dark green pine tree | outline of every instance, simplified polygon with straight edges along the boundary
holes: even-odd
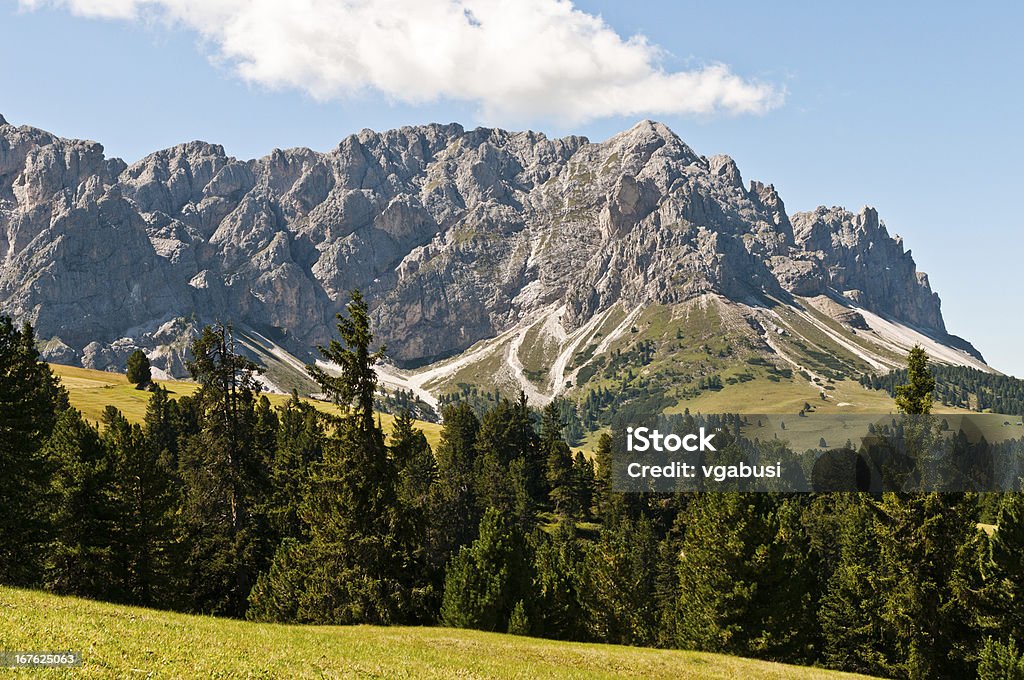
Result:
[[[658,619],[656,644],[660,647],[676,647],[679,636],[677,629],[680,616],[679,608],[681,593],[681,586],[678,566],[683,549],[687,514],[680,511],[666,535],[658,544],[658,558],[656,567],[654,596],[658,607]]]
[[[431,549],[430,538],[431,525],[435,518],[433,503],[433,491],[438,472],[435,459],[423,431],[413,426],[415,422],[408,411],[403,411],[396,418],[390,437],[389,448],[397,469],[397,491],[398,501],[404,516],[404,525],[407,532],[406,542],[408,546],[410,582],[419,613],[415,615],[418,621],[425,622],[435,620],[443,585],[443,570],[438,568]]]
[[[96,428],[84,421],[76,409],[66,409],[61,413],[44,450],[52,467],[50,495],[50,523],[53,528],[52,541],[46,553],[45,585],[54,592],[102,599],[125,601],[126,597],[120,578],[122,563],[114,549],[118,518],[113,483],[115,473],[112,462]]]
[[[185,432],[183,426],[181,415],[181,406],[179,402],[171,399],[167,390],[159,385],[154,389],[148,402],[143,425],[147,441],[154,451],[164,462],[165,468],[176,474],[180,439],[196,434],[197,427]]]
[[[495,508],[489,508],[485,513],[480,525],[478,538],[469,546],[463,546],[448,565],[441,614],[442,623],[447,626],[508,633],[510,621],[517,607],[524,612],[532,603],[534,597],[532,559],[526,539],[517,524],[510,521]],[[517,633],[527,632],[532,624],[516,621]]]
[[[269,491],[269,474],[276,458],[277,437],[280,426],[277,410],[273,408],[266,394],[261,394],[255,403],[253,417],[252,447],[255,455],[259,460],[258,468],[262,476],[265,487],[265,491]],[[262,512],[261,517],[265,518]]]
[[[981,547],[976,497],[960,493],[889,493],[884,494],[881,503],[873,503],[874,531],[879,546],[877,573],[877,607],[881,616],[885,674],[916,678],[962,677],[972,672],[971,663],[981,643],[977,617],[979,604],[975,594],[980,585],[980,566],[978,558]],[[937,430],[931,420],[919,418],[929,415],[935,383],[928,369],[926,355],[920,347],[912,348],[908,360],[907,383],[896,387],[897,406],[906,417],[900,423],[910,450],[918,449],[919,460],[930,449]]]
[[[650,522],[645,516],[633,521],[624,515],[602,528],[599,539],[586,553],[584,570],[586,587],[584,602],[589,635],[593,639],[614,644],[651,645],[657,639],[658,607],[655,597],[655,580],[658,555],[657,538]]]
[[[373,366],[385,355],[385,346],[371,352],[373,337],[370,327],[368,306],[360,291],[355,289],[346,308],[348,315],[336,314],[336,326],[340,339],[332,339],[326,347],[319,347],[321,357],[336,368],[337,373],[325,371],[314,364],[307,366],[307,371],[331,400],[342,409],[345,419],[363,433],[381,432],[374,422],[373,406],[377,388],[377,376]]]
[[[575,459],[568,444],[563,437],[563,410],[561,401],[551,401],[542,412],[541,432],[539,445],[546,457],[546,478],[549,501],[555,512],[563,516],[582,519],[589,511],[593,493],[593,466],[580,454]]]
[[[32,328],[27,325],[18,330],[9,317],[0,315],[0,471],[0,560],[0,583],[15,585],[32,585],[38,583],[42,574],[42,557],[49,534],[47,503],[48,465],[41,448],[53,429],[62,411],[68,408],[67,395],[46,364],[40,361]]]
[[[589,519],[594,498],[595,482],[595,469],[593,461],[587,458],[582,451],[577,451],[573,460],[572,479],[572,505],[574,516],[582,520]]]
[[[492,436],[494,433],[484,429],[487,423],[488,415],[497,412],[500,406],[484,413],[481,424],[481,434],[478,439],[474,464],[474,474],[473,487],[478,506],[475,512],[480,516],[489,507],[499,508],[502,513],[514,513],[516,504],[516,490],[508,472],[512,458],[508,457],[509,451],[500,440],[496,441]]]
[[[476,457],[474,463],[476,500],[481,511],[490,506],[517,516],[526,531],[533,518],[533,506],[546,501],[547,485],[545,479],[546,456],[542,455],[538,438],[533,428],[525,396],[516,402],[502,399],[482,417],[475,447]]]
[[[835,548],[829,547],[830,551],[837,550],[835,567],[828,578],[818,613],[818,619],[823,641],[823,659],[826,665],[836,669],[867,674],[882,674],[886,671],[882,616],[878,605],[881,598],[879,579],[879,550],[874,524],[873,501],[858,494],[837,494],[838,498],[825,519],[835,538]]]
[[[886,673],[913,678],[963,677],[971,672],[970,663],[981,642],[977,622],[978,603],[974,594],[978,584],[978,554],[982,536],[977,527],[977,507],[972,495],[946,493],[905,494],[887,493],[877,507],[875,529],[879,547],[878,585],[879,605],[883,621],[883,638],[892,641],[887,650]]]
[[[325,443],[325,433],[322,426],[320,413],[316,408],[293,393],[291,397],[280,410],[278,417],[279,425],[276,435],[275,453],[271,467],[271,493],[268,500],[266,513],[275,535],[282,539],[289,538],[298,539],[307,536],[307,528],[301,519],[299,509],[306,491],[306,486],[311,466],[322,460]]]
[[[554,400],[546,405],[542,411],[541,416],[540,443],[543,451],[547,451],[555,442],[563,440],[562,432],[563,428],[563,422],[559,400]]]
[[[560,521],[549,534],[539,530],[534,533],[535,600],[528,605],[533,610],[533,633],[542,637],[569,640],[587,640],[586,612],[583,604],[586,594],[583,569],[584,554],[573,523],[569,521]]]
[[[102,419],[104,427],[102,439],[111,462],[111,505],[115,518],[113,552],[117,564],[112,574],[120,583],[118,588],[126,601],[145,606],[170,606],[175,602],[171,592],[172,576],[176,568],[172,513],[177,504],[177,490],[171,472],[166,465],[167,459],[146,439],[143,429],[137,424],[131,424],[115,407],[107,406]]]
[[[423,431],[415,427],[415,422],[408,411],[403,411],[396,417],[390,438],[389,446],[398,471],[399,479],[399,498],[402,505],[412,513],[420,517],[425,524],[428,520],[429,502],[432,486],[437,478],[437,464]]]
[[[807,658],[813,619],[811,597],[813,582],[807,558],[809,542],[803,533],[796,503],[767,493],[701,493],[690,506],[686,534],[679,560],[680,602],[677,628],[679,647],[777,660],[797,661]]]
[[[482,516],[475,491],[475,472],[476,444],[480,423],[470,405],[465,402],[459,402],[443,409],[444,422],[439,444],[435,453],[437,462],[437,481],[432,487],[432,521],[429,530],[432,568],[442,570],[461,545],[468,544],[475,536]]]
[[[140,349],[136,349],[129,357],[127,361],[127,376],[128,382],[141,388],[149,384],[152,380],[151,365],[147,355]]]
[[[199,431],[179,447],[178,474],[182,481],[182,501],[176,516],[179,532],[187,549],[181,571],[182,606],[190,611],[243,617],[247,606],[249,592],[258,573],[266,566],[273,548],[266,520],[259,512],[262,499],[269,493],[267,452],[261,449],[255,399],[257,367],[249,360],[236,353],[232,329],[220,323],[204,330],[191,346],[193,359],[186,364],[200,388],[195,401],[178,406],[187,412],[194,408]]]
[[[599,438],[594,456],[594,505],[599,516],[603,517],[607,516],[613,506],[612,499],[613,495],[612,486],[612,437],[607,433],[602,433]]]
[[[334,624],[363,623],[386,624],[414,620],[419,613],[414,594],[415,575],[411,567],[410,531],[397,498],[397,466],[385,443],[384,434],[374,417],[373,408],[377,385],[374,365],[383,355],[383,348],[373,352],[367,303],[356,290],[347,306],[347,316],[337,315],[337,328],[341,338],[320,349],[323,359],[338,369],[336,375],[311,365],[308,370],[323,391],[343,410],[325,444],[323,460],[312,465],[308,490],[299,515],[309,528],[309,540],[302,559],[292,560],[309,571],[302,580],[293,574],[281,574],[280,583],[302,581],[305,585],[298,598],[297,613],[299,620]],[[286,595],[278,592],[273,597],[280,600]]]
[[[574,491],[573,460],[572,452],[567,443],[558,438],[550,444],[547,456],[547,479],[551,504],[558,514],[566,516],[574,516],[578,515]]]
[[[895,394],[896,405],[900,412],[906,414],[926,415],[930,413],[932,404],[932,393],[935,388],[935,381],[928,368],[927,354],[919,345],[915,345],[909,352],[907,373],[908,377],[908,383],[896,387]]]
[[[989,558],[986,570],[996,614],[995,630],[999,637],[1024,641],[1024,492],[1005,493],[997,518],[997,528],[990,540]]]

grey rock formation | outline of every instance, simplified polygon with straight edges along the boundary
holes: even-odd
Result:
[[[917,271],[910,251],[904,251],[902,239],[890,237],[874,208],[864,208],[856,215],[844,209],[820,207],[812,212],[795,214],[792,219],[796,242],[804,251],[821,254],[820,261],[825,273],[821,282],[871,310],[877,310],[915,326],[945,333],[938,295],[931,291],[926,274]]]
[[[613,304],[677,303],[707,292],[751,302],[773,296],[833,294],[936,335],[946,335],[938,299],[898,238],[890,237],[873,208],[854,214],[837,207],[789,216],[774,187],[753,181],[746,190],[737,165],[727,156],[700,157],[662,124],[646,121],[600,144],[578,137],[551,139],[536,133],[433,125],[351,135],[326,154],[306,149],[279,150],[251,162],[230,158],[219,145],[192,142],[154,153],[131,165],[105,157],[98,143],[63,139],[38,129],[11,126],[0,117],[0,310],[36,324],[50,357],[116,368],[135,345],[148,348],[162,370],[181,373],[182,339],[207,320],[232,320],[262,333],[302,358],[332,335],[334,315],[343,309],[350,289],[361,288],[370,299],[377,331],[398,364],[417,365],[459,352],[514,325],[524,315],[560,300],[567,305],[561,322],[570,330]]]

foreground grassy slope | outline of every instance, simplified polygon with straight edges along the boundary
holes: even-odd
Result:
[[[71,404],[80,411],[87,420],[98,422],[106,405],[116,406],[131,422],[141,422],[144,417],[150,393],[144,390],[139,390],[129,383],[124,374],[101,371],[56,364],[49,364],[52,370],[68,390]],[[184,381],[159,381],[155,381],[169,391],[172,398],[194,394],[198,387],[195,383]],[[418,422],[417,426],[422,429],[430,445],[435,448],[440,439],[440,426],[434,423]],[[274,406],[282,406],[289,399],[288,395],[267,393],[267,397]],[[330,403],[306,399],[323,412],[336,413],[336,408]],[[390,431],[394,421],[393,415],[379,414],[386,433]]]
[[[87,677],[233,678],[324,677],[479,678],[738,678],[853,678],[857,676],[718,655],[591,644],[567,643],[489,633],[439,628],[326,627],[271,625],[185,615],[108,604],[0,587],[0,650],[68,650],[80,652],[85,663],[73,675]],[[24,670],[23,677],[48,675],[37,670]]]

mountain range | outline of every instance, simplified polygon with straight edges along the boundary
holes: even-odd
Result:
[[[699,156],[665,125],[647,120],[598,144],[577,135],[553,140],[540,133],[434,124],[350,135],[326,154],[303,148],[277,150],[255,161],[230,158],[220,145],[194,141],[150,154],[132,165],[106,155],[97,142],[61,138],[37,128],[11,125],[0,115],[0,311],[35,324],[43,355],[51,361],[119,371],[132,351],[143,347],[160,375],[182,376],[189,339],[207,322],[231,321],[245,349],[267,366],[267,386],[306,388],[302,368],[333,335],[334,319],[357,287],[369,300],[376,337],[387,346],[388,362],[378,371],[385,385],[406,389],[435,406],[440,395],[473,388],[522,390],[537,404],[568,392],[582,395],[614,386],[661,395],[666,404],[756,378],[794,381],[825,394],[827,385],[902,366],[907,348],[920,343],[935,361],[992,370],[969,342],[946,332],[938,297],[898,236],[892,236],[872,207],[853,212],[835,206],[790,214],[772,184],[744,180],[730,156]]]

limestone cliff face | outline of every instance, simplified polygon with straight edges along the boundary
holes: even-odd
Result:
[[[868,309],[878,310],[904,322],[931,330],[945,332],[938,295],[931,291],[926,274],[917,271],[910,251],[904,251],[901,238],[889,236],[875,209],[865,208],[856,214],[834,207],[793,215],[795,241],[805,251],[813,254],[820,264],[820,274],[824,284]]]
[[[700,157],[666,127],[648,120],[598,145],[578,136],[552,140],[538,133],[433,125],[351,135],[326,154],[294,148],[246,162],[229,157],[219,145],[192,142],[154,153],[131,165],[105,157],[99,143],[64,139],[30,127],[15,127],[0,119],[0,310],[36,324],[50,358],[104,367],[119,366],[131,345],[145,346],[163,360],[165,370],[180,371],[180,352],[164,351],[197,324],[214,319],[231,320],[262,332],[300,357],[327,340],[352,288],[361,288],[370,300],[378,333],[396,363],[419,364],[460,351],[515,324],[523,315],[562,300],[567,306],[561,322],[570,330],[613,304],[677,303],[708,292],[751,303],[766,296],[842,294],[866,309],[944,336],[939,300],[898,239],[890,236],[872,208],[854,214],[835,207],[790,216],[774,187],[757,182],[744,185],[737,165],[728,156]]]

